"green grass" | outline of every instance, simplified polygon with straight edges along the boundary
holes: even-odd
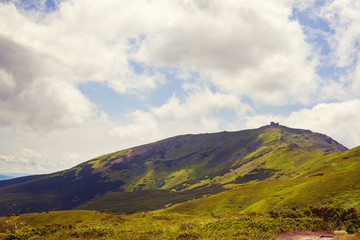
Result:
[[[265,212],[270,210],[275,207],[289,207],[293,206],[304,207],[312,205],[360,208],[360,187],[358,183],[360,182],[360,161],[359,152],[360,148],[356,148],[346,152],[321,155],[307,161],[302,161],[302,158],[307,157],[307,153],[298,155],[293,152],[289,153],[274,150],[278,153],[270,153],[270,159],[274,158],[275,162],[279,161],[286,165],[281,166],[277,169],[285,169],[290,170],[288,174],[283,171],[278,179],[271,179],[259,182],[253,181],[243,184],[229,184],[232,189],[209,197],[192,200],[170,207],[165,211],[185,212],[191,214],[206,214],[226,212]],[[257,161],[265,167],[276,169],[280,165],[273,162],[268,162],[258,159]]]
[[[173,212],[185,212],[191,214],[206,214],[228,212],[232,213],[237,212],[265,212],[277,207],[279,208],[296,206],[299,207],[304,207],[312,205],[344,207],[354,207],[360,209],[360,189],[358,185],[360,181],[360,176],[356,170],[352,172],[336,173],[325,176],[320,176],[303,179],[281,180],[264,181],[245,186],[239,187],[211,196],[205,198],[201,198],[181,203],[167,209],[166,211]]]
[[[10,233],[9,223],[4,223],[10,218],[6,217],[0,218],[0,239],[45,239],[49,240],[62,239],[244,239],[271,239],[287,231],[302,231],[335,230],[340,223],[349,233],[357,232],[360,226],[360,221],[358,213],[352,209],[322,208],[311,208],[306,210],[288,209],[273,211],[267,214],[259,214],[251,213],[247,214],[229,213],[206,215],[192,215],[159,211],[126,215],[117,215],[86,211],[64,211],[36,214],[36,213],[20,215],[17,222],[17,227]]]
[[[53,211],[37,213],[31,213],[19,215],[19,221],[25,222],[32,226],[40,226],[45,225],[50,223],[53,224],[69,224],[81,222],[87,222],[92,221],[105,215],[105,214],[96,211],[72,210],[67,211]],[[2,226],[4,225],[4,221],[7,217],[2,217],[0,220],[0,225]]]

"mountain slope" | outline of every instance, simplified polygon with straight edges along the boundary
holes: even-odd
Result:
[[[160,208],[169,203],[176,203],[199,197],[208,194],[215,194],[240,185],[252,185],[258,181],[271,180],[282,181],[299,178],[320,167],[323,157],[333,153],[339,153],[347,149],[325,135],[303,130],[271,125],[257,129],[234,132],[224,132],[209,134],[188,135],[178,136],[153,143],[120,151],[95,158],[68,170],[48,175],[29,177],[0,182],[0,214],[32,212],[56,209],[71,209],[76,208],[118,211],[141,211]]]
[[[310,205],[331,206],[347,208],[355,208],[360,209],[360,146],[345,152],[329,154],[321,157],[319,162],[306,172],[306,168],[302,170],[293,178],[285,180],[262,181],[250,185],[242,186],[205,198],[201,198],[176,205],[167,209],[166,211],[186,213],[203,213],[244,212],[265,212],[271,209],[278,208],[306,207]]]

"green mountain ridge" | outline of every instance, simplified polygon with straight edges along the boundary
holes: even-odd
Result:
[[[210,212],[223,211],[229,208],[244,211],[260,211],[283,206],[310,204],[310,200],[294,201],[304,193],[306,197],[315,201],[321,198],[331,200],[331,196],[325,198],[321,191],[311,192],[320,185],[325,187],[327,181],[335,186],[334,190],[343,187],[357,190],[336,196],[331,203],[324,200],[317,203],[324,204],[359,207],[359,194],[357,187],[359,171],[359,148],[349,150],[326,135],[312,132],[308,130],[294,129],[283,126],[271,125],[256,129],[232,132],[177,136],[160,141],[100,156],[67,170],[47,175],[31,176],[4,181],[0,181],[0,214],[38,212],[56,209],[90,209],[117,212],[130,212],[154,210],[170,206],[166,211]],[[284,188],[294,192],[287,193]],[[353,197],[351,201],[346,197]]]
[[[339,153],[329,154],[325,156],[312,168],[308,171],[301,172],[296,177],[289,179],[266,181],[262,181],[244,186],[239,186],[235,188],[206,198],[202,198],[181,203],[165,210],[169,212],[198,213],[249,212],[266,212],[273,209],[292,208],[304,208],[315,205],[320,206],[330,206],[346,208],[360,208],[360,177],[359,173],[360,167],[360,146],[345,152]]]

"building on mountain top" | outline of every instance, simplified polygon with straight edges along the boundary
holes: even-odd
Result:
[[[274,121],[270,122],[270,126],[279,126],[279,123],[273,122]]]

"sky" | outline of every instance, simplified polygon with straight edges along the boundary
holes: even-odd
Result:
[[[360,146],[360,1],[354,0],[171,0],[0,0],[0,172],[38,174],[63,170],[100,155],[182,134],[240,130],[261,127],[274,121],[289,127],[308,129],[328,135],[348,148]]]

